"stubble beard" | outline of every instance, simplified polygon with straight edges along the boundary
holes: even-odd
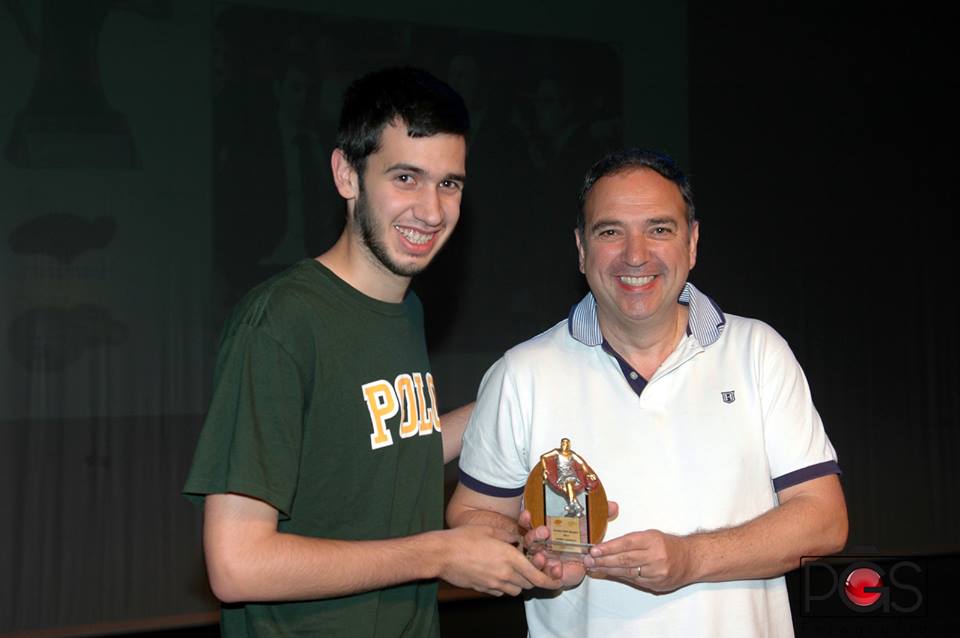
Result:
[[[394,274],[403,277],[411,277],[423,271],[426,265],[412,264],[408,266],[403,266],[395,262],[390,256],[382,239],[384,229],[375,221],[367,202],[363,187],[361,182],[354,212],[354,218],[360,233],[363,244],[383,267]]]

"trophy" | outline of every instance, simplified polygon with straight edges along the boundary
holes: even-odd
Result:
[[[560,447],[542,454],[539,462],[530,473],[524,491],[524,506],[530,512],[533,527],[544,525],[550,530],[550,539],[533,544],[528,550],[530,554],[542,551],[548,552],[554,559],[580,561],[593,545],[601,541],[606,530],[608,513],[607,501],[604,489],[598,477],[584,460],[571,449],[570,439],[562,438]]]

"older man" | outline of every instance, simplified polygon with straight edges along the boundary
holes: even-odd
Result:
[[[594,547],[582,563],[535,560],[548,572],[563,579],[566,591],[526,602],[531,636],[791,636],[792,624],[783,574],[799,565],[802,556],[835,552],[846,542],[847,521],[836,456],[812,402],[804,375],[784,340],[763,322],[723,313],[717,304],[686,280],[696,261],[699,232],[689,182],[671,159],[650,151],[631,149],[609,155],[594,165],[584,181],[576,237],[580,265],[591,291],[557,326],[507,352],[485,375],[460,459],[461,479],[446,514],[453,526],[483,521],[500,525],[519,516],[525,479],[541,455],[566,436],[599,474],[608,495],[619,503],[619,516],[610,522],[606,540]],[[542,526],[528,535],[542,540],[550,533]]]

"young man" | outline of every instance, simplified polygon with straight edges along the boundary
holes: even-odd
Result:
[[[836,456],[812,402],[803,373],[783,339],[761,321],[724,314],[714,302],[686,281],[696,259],[699,230],[688,180],[669,158],[637,148],[610,154],[595,164],[584,181],[576,238],[580,262],[591,291],[556,327],[508,351],[485,376],[464,442],[460,481],[446,514],[451,525],[514,520],[520,513],[524,481],[541,454],[566,436],[597,473],[609,498],[619,502],[619,516],[609,524],[605,541],[594,547],[583,564],[536,561],[568,587],[562,594],[526,602],[531,636],[793,636],[792,622],[783,573],[799,566],[801,557],[836,552],[846,541],[847,521]],[[544,526],[531,531],[527,540],[548,538],[550,532]]]
[[[212,590],[224,603],[221,619],[224,635],[437,636],[436,578],[496,595],[558,584],[531,565],[515,546],[516,536],[503,528],[478,526],[442,531],[442,464],[457,455],[465,418],[461,412],[441,421],[424,340],[422,307],[408,287],[412,276],[427,266],[449,237],[457,223],[464,180],[468,117],[461,98],[449,87],[424,71],[406,68],[378,71],[355,82],[347,91],[331,165],[335,183],[347,206],[346,228],[334,247],[314,260],[303,261],[254,289],[237,307],[223,334],[212,401],[184,492],[196,500],[204,499],[204,547]]]

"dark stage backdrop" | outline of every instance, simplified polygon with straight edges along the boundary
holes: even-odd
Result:
[[[637,5],[626,14],[585,11],[583,3],[489,2],[461,7],[434,0],[410,6],[391,3],[266,2],[228,3],[187,0],[8,0],[0,5],[0,359],[0,633],[73,627],[161,618],[187,623],[215,607],[205,582],[200,545],[200,513],[179,496],[208,398],[217,337],[226,311],[242,291],[300,257],[321,253],[340,229],[344,209],[333,193],[327,166],[340,96],[351,77],[388,63],[425,66],[463,92],[475,122],[461,226],[432,269],[414,284],[426,305],[428,334],[442,409],[472,400],[482,374],[504,349],[562,319],[581,293],[572,233],[579,176],[598,155],[627,138],[662,148],[687,162],[686,13],[683,5]]]
[[[764,318],[787,338],[809,378],[815,401],[839,455],[851,521],[849,546],[889,553],[960,551],[960,469],[960,353],[957,328],[957,206],[956,202],[958,81],[948,19],[935,13],[909,13],[861,3],[838,5],[814,2],[787,7],[767,2],[748,2],[734,10],[705,2],[690,10],[691,169],[701,224],[700,257],[692,279],[714,295],[725,310]]]

